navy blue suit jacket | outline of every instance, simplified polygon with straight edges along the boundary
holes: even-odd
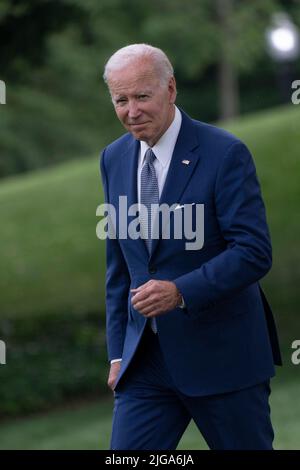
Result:
[[[270,269],[272,262],[271,246],[263,202],[253,160],[247,147],[237,138],[224,130],[192,119],[182,112],[182,123],[161,197],[160,203],[175,204],[204,204],[204,245],[200,250],[185,250],[186,239],[165,239],[153,240],[150,258],[142,239],[107,239],[106,310],[107,342],[109,360],[122,357],[121,369],[116,384],[116,389],[134,355],[145,327],[146,319],[130,305],[130,288],[136,288],[150,279],[173,280],[184,297],[186,309],[177,308],[157,317],[158,335],[166,363],[174,381],[179,390],[189,396],[200,396],[238,390],[263,381],[274,375],[274,364],[281,364],[281,359],[276,330],[271,310],[258,282]],[[128,196],[128,205],[137,203],[137,168],[139,152],[139,142],[128,133],[104,148],[101,160],[101,172],[106,201],[115,206],[117,216],[119,209],[119,196]],[[183,165],[182,160],[190,160],[188,165]]]

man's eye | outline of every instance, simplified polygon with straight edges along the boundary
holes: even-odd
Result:
[[[126,102],[126,99],[124,98],[120,98],[116,100],[117,105],[118,104],[121,104]]]
[[[139,94],[138,99],[139,99],[143,100],[148,98],[148,95],[144,94],[140,95]]]

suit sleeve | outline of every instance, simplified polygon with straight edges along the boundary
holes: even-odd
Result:
[[[221,164],[217,175],[215,187],[215,203],[217,220],[223,237],[226,242],[226,250],[202,265],[197,269],[174,280],[177,287],[183,296],[187,307],[187,312],[195,314],[213,306],[218,302],[227,298],[262,278],[271,269],[272,259],[272,250],[263,201],[252,156],[246,146],[238,140],[230,147]]]
[[[127,324],[128,316],[127,308],[128,296],[130,285],[130,278],[126,263],[121,250],[118,239],[106,237],[106,334],[108,357],[108,361],[121,358],[122,354]],[[108,180],[104,161],[105,151],[104,149],[100,161],[100,167],[104,193],[106,203],[109,203],[109,195]]]

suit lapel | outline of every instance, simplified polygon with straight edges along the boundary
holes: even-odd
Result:
[[[122,155],[122,170],[121,174],[123,179],[124,180],[120,183],[123,184],[124,190],[124,195],[127,195],[127,208],[138,202],[137,193],[137,174],[138,162],[140,151],[140,142],[132,138],[126,150]],[[135,246],[146,259],[149,259],[149,255],[144,240],[140,238],[136,240],[132,240],[128,239],[131,243],[135,243]],[[133,216],[128,216],[128,223],[136,217]]]
[[[185,113],[181,111],[182,115],[182,124],[174,150],[168,172],[159,203],[171,205],[179,202],[182,194],[187,186],[197,164],[199,157],[198,153],[192,151],[199,146],[199,145],[193,122]],[[150,258],[150,260],[159,244],[159,239],[154,239],[152,243],[152,248]],[[187,160],[189,164],[184,164],[182,160]],[[162,226],[159,231],[160,235],[161,235],[163,228]]]
[[[123,181],[119,182],[124,186],[124,195],[127,195],[128,207],[133,204],[137,204],[137,172],[139,153],[139,142],[133,139],[132,139],[124,153],[122,155],[122,171],[121,173]]]

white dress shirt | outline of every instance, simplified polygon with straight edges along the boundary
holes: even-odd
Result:
[[[175,115],[172,123],[156,144],[151,148],[156,157],[153,163],[156,173],[159,191],[159,198],[161,195],[166,178],[177,139],[181,127],[182,117],[179,110],[175,105]],[[149,145],[145,141],[140,141],[140,152],[137,171],[138,203],[140,203],[140,189],[141,173],[146,151],[149,149]]]
[[[169,127],[159,140],[152,148],[156,158],[153,163],[156,173],[159,191],[159,198],[162,192],[170,164],[173,152],[176,144],[182,121],[182,117],[179,110],[175,105],[175,115],[173,121]],[[140,186],[142,166],[143,166],[145,154],[149,147],[147,143],[143,141],[140,141],[140,153],[138,163],[137,173],[138,203],[140,203]],[[112,360],[110,364],[121,361],[121,358]]]

